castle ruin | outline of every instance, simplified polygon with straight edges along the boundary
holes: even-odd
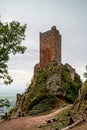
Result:
[[[31,85],[28,92],[28,88],[27,90],[24,95],[17,94],[17,100],[16,105],[18,112],[25,110],[25,109],[28,110],[28,108],[27,107],[23,107],[27,104],[28,105],[29,101],[30,102],[36,101],[34,102],[38,103],[38,99],[37,100],[33,98],[34,100],[32,101],[31,98],[32,97],[31,94],[34,93],[35,96],[35,93],[37,94],[37,90],[36,92],[34,90],[33,88],[33,92],[31,86],[32,87],[35,88],[37,83],[40,85],[40,82],[37,82],[38,81],[37,78],[38,74],[38,70],[42,69],[48,64],[54,60],[56,60],[58,64],[57,68],[58,67],[61,68],[59,67],[61,64],[61,36],[59,32],[54,25],[49,31],[42,33],[40,33],[40,63],[35,65],[34,70],[34,74],[33,79]],[[56,72],[52,75],[48,76],[45,82],[46,88],[47,88],[46,90],[50,90],[48,91],[54,93],[57,97],[64,98],[66,94],[66,89],[65,92],[63,87],[63,90],[61,86],[62,81],[61,83],[62,76],[61,78],[62,71],[61,72],[59,71],[61,73],[56,73]],[[74,68],[72,68],[72,66],[68,64],[65,64],[70,73],[70,74],[72,81],[74,81],[76,77],[77,75],[78,77],[77,73],[76,73]],[[42,87],[45,85],[42,86],[43,82],[41,81],[42,83],[40,87]],[[28,96],[31,95],[30,96],[30,100]],[[26,93],[30,93],[28,95]],[[32,106],[32,104],[29,104],[30,105]],[[43,78],[42,79],[44,82]],[[62,70],[62,66],[61,69]],[[44,90],[43,88],[42,90]],[[47,91],[43,91],[45,92]],[[38,98],[38,96],[36,97]],[[42,94],[42,91],[41,92]]]
[[[56,60],[59,66],[60,64],[61,66],[61,36],[59,32],[56,28],[56,26],[54,26],[51,28],[52,29],[48,31],[43,33],[40,32],[40,69],[44,68],[47,64],[54,60]]]

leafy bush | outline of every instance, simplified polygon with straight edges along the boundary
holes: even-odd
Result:
[[[65,97],[66,101],[70,102],[68,103],[73,103],[77,97],[78,95],[78,91],[82,84],[82,83],[79,76],[76,74],[75,77],[74,82],[71,78],[70,73],[66,65],[62,66],[61,80],[61,86],[64,91],[66,91],[66,93]]]
[[[11,114],[16,112],[16,107],[12,107],[9,111],[10,115]]]
[[[36,113],[40,113],[48,110],[53,108],[56,101],[56,100],[55,96],[51,95],[48,95],[48,96],[45,100],[44,97],[42,101],[41,99],[38,103],[37,102],[35,106],[34,104],[32,110],[35,114],[36,111]]]

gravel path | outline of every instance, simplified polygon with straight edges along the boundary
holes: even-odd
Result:
[[[44,120],[51,118],[55,116],[61,111],[71,106],[67,106],[67,107],[62,108],[58,110],[57,110],[54,112],[48,115],[39,116],[35,117],[22,117],[10,120],[11,121],[5,121],[0,123],[0,130],[37,130],[39,129],[35,126],[40,125],[46,124],[46,121]]]

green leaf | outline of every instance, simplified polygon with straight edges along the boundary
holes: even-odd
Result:
[[[2,23],[0,20],[0,79],[4,79],[3,83],[7,84],[6,85],[11,83],[12,81],[11,77],[8,74],[8,68],[7,63],[9,60],[9,56],[11,53],[15,55],[16,54],[18,53],[23,54],[27,48],[26,47],[22,45],[22,41],[26,38],[25,37],[26,23],[25,25],[21,25],[19,22],[15,21],[14,21],[7,23]]]

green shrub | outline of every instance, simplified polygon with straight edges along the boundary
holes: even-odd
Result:
[[[82,84],[82,83],[79,76],[76,74],[75,77],[74,82],[71,78],[70,73],[66,65],[62,66],[61,80],[61,87],[65,92],[66,90],[66,94],[65,97],[66,101],[70,102],[68,103],[73,103],[77,97],[78,95],[78,91]]]
[[[14,107],[10,109],[9,112],[10,114],[15,113],[17,109],[15,108],[17,107]]]
[[[46,97],[48,98],[41,100],[43,101],[39,101],[36,105],[33,105],[32,111],[35,111],[39,113],[40,111],[40,113],[48,110],[53,108],[54,104],[55,104],[56,98],[51,96]]]

